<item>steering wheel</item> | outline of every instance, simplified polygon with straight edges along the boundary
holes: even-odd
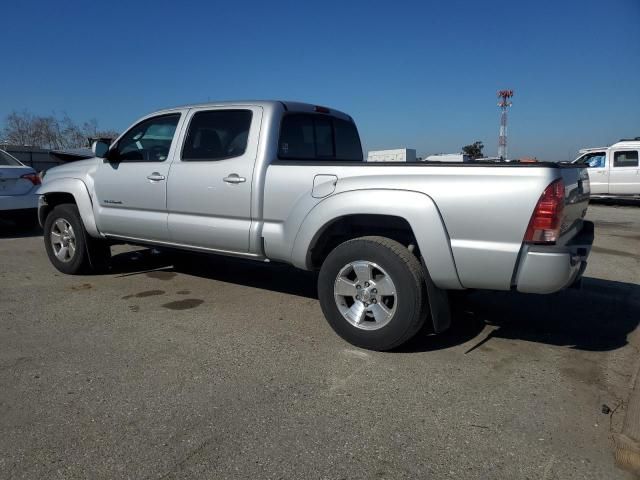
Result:
[[[168,153],[165,147],[157,145],[153,146],[146,150],[146,154],[147,158],[146,160],[151,161],[162,161],[166,159]]]

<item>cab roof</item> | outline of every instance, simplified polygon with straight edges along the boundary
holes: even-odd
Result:
[[[622,147],[629,148],[640,148],[640,140],[622,140],[612,145],[610,148],[614,147],[618,148]]]
[[[191,108],[223,107],[230,106],[258,106],[272,108],[284,108],[284,111],[318,113],[326,113],[337,117],[341,117],[353,121],[349,115],[341,111],[332,108],[319,105],[295,101],[279,100],[231,100],[229,101],[213,101],[201,103],[188,104],[164,109],[153,112],[152,115]]]
[[[605,151],[610,148],[625,148],[640,149],[640,140],[622,140],[616,143],[615,143],[610,146],[606,147],[600,147],[584,148],[579,150],[579,153],[588,153],[601,151]]]

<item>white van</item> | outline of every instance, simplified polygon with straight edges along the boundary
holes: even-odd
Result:
[[[590,179],[591,196],[604,196],[608,195],[615,196],[640,195],[640,136],[630,140],[623,140],[608,147],[583,149],[579,151],[580,155],[572,163],[587,165]]]

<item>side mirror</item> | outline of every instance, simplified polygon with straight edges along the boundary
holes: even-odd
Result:
[[[99,139],[92,142],[92,146],[91,148],[94,155],[99,158],[106,158],[108,153],[110,144],[103,140]]]

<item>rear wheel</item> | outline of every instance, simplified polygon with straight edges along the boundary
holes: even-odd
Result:
[[[403,344],[415,335],[423,325],[428,313],[428,305],[424,274],[420,262],[405,246],[389,238],[372,236],[354,239],[339,245],[328,255],[321,268],[318,286],[319,298],[323,312],[332,328],[344,339],[357,346],[374,350],[388,350]]]
[[[44,236],[45,248],[49,258],[54,267],[63,273],[70,274],[92,273],[101,270],[106,267],[110,254],[109,245],[104,241],[90,237],[84,228],[81,217],[75,204],[62,204],[53,208],[46,217],[44,228]]]

